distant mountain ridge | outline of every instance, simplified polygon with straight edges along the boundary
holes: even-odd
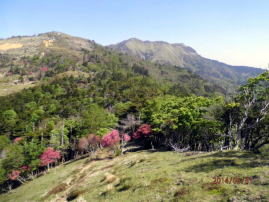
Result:
[[[109,47],[115,50],[138,56],[143,59],[152,61],[153,62],[157,62],[161,64],[170,64],[179,66],[183,66],[184,64],[183,57],[186,55],[194,54],[192,55],[198,55],[195,50],[190,47],[186,46],[183,44],[179,43],[173,44],[169,44],[168,42],[160,41],[143,41],[136,38],[133,38],[126,40],[114,45],[110,45]]]
[[[151,78],[159,83],[165,82],[173,92],[182,95],[189,95],[191,94],[209,96],[213,94],[225,94],[226,90],[221,86],[211,82],[211,83],[185,68],[183,68],[169,64],[163,65],[155,63],[130,55],[123,54],[110,48],[98,44],[91,40],[73,36],[59,32],[49,32],[31,36],[18,36],[0,40],[0,76],[13,74],[16,76],[24,76],[26,81],[35,79],[36,80],[40,79],[44,73],[40,73],[45,68],[46,74],[51,76],[68,71],[76,71],[94,74],[97,72],[107,71],[108,72],[119,68],[124,73],[130,72],[139,75]],[[6,83],[5,86],[11,86],[14,84]],[[13,83],[16,81],[13,78]],[[3,94],[6,95],[5,91]]]
[[[108,46],[112,50],[124,53],[144,60],[165,65],[170,65],[179,67],[183,67],[190,70],[196,74],[209,81],[217,84],[226,88],[232,88],[243,83],[250,77],[254,77],[263,72],[265,70],[257,68],[244,66],[232,66],[218,61],[205,58],[201,56],[192,48],[181,43],[175,43],[171,44],[163,41],[143,41],[136,38],[132,38],[121,42],[120,43]],[[26,56],[41,55],[49,52],[60,53],[64,53],[80,60],[85,51],[92,51],[101,46],[97,44],[92,40],[76,37],[60,32],[49,32],[31,36],[18,36],[0,40],[0,55],[7,55],[16,60]]]
[[[132,38],[116,44],[107,46],[114,50],[138,57],[142,59],[161,64],[168,64],[186,68],[199,75],[203,78],[215,83],[227,86],[236,85],[240,85],[250,77],[253,77],[263,72],[265,70],[257,68],[245,66],[236,66],[228,65],[224,63],[218,61],[205,58],[201,56],[192,48],[183,44],[179,43],[169,44],[171,43],[160,41],[144,41],[134,38]]]
[[[77,37],[72,36],[64,33],[58,32],[49,32],[31,36],[18,36],[0,40],[0,54],[5,54],[16,57],[21,57],[37,55],[51,51],[57,52],[66,51],[75,56],[79,55],[82,49],[90,51],[95,48],[95,42],[85,39]]]

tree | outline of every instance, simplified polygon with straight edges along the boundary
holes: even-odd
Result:
[[[14,170],[8,175],[9,179],[13,180],[17,180],[19,177],[21,172],[18,170]]]
[[[86,134],[90,132],[90,133],[94,133],[98,135],[103,135],[104,132],[108,132],[109,129],[115,127],[117,123],[118,119],[112,114],[106,111],[106,110],[95,104],[91,104],[88,108],[88,109],[83,112],[82,126],[84,130],[83,133]]]
[[[197,97],[195,96],[182,98],[173,96],[167,96],[163,97],[159,97],[149,101],[147,106],[142,111],[144,121],[151,125],[153,134],[150,139],[158,145],[164,145],[171,148],[178,148],[179,151],[184,148],[188,148],[194,150],[208,150],[214,148],[214,143],[218,143],[218,132],[220,129],[220,123],[210,116],[210,107],[216,102],[220,102],[220,98],[211,99],[203,97]],[[146,126],[143,130],[149,131]],[[210,127],[210,131],[206,129]]]
[[[131,136],[128,135],[128,134],[124,134],[122,135],[123,141],[127,142],[131,141]]]
[[[8,179],[6,171],[3,167],[1,161],[0,164],[0,186],[2,184]]]
[[[151,128],[151,126],[147,124],[142,124],[137,130],[137,131],[133,133],[132,137],[135,139],[140,139],[138,138],[146,137],[150,135],[152,131]]]
[[[58,150],[61,150],[62,152],[69,147],[69,140],[68,135],[69,131],[68,130],[65,126],[64,121],[58,123],[52,131],[51,129],[50,136],[50,145],[54,148]]]
[[[8,137],[3,135],[1,136],[0,137],[0,154],[1,152],[2,151],[10,144],[10,141]]]
[[[87,152],[89,144],[87,138],[85,137],[83,137],[79,139],[78,144],[78,150],[81,152]]]
[[[101,141],[100,137],[93,134],[88,134],[87,136],[83,137],[78,140],[78,150],[81,152],[90,152],[88,151],[92,152],[96,150],[96,149],[100,147],[99,146]]]
[[[54,163],[61,158],[61,155],[59,151],[52,149],[54,148],[49,147],[41,154],[40,159],[40,163],[41,161],[40,165],[43,166],[47,166],[49,170],[50,165],[53,163]]]
[[[89,150],[91,151],[95,151],[98,147],[99,149],[99,147],[101,140],[99,136],[93,134],[89,134],[88,136],[87,134],[88,145],[89,143]]]
[[[9,175],[13,172],[20,169],[24,164],[25,160],[24,152],[23,151],[23,147],[22,145],[14,144],[7,148],[7,154],[6,158],[3,159],[2,163],[2,167],[5,171],[6,174]]]
[[[24,154],[25,158],[24,163],[24,168],[27,167],[29,168],[23,171],[29,171],[33,172],[37,170],[39,168],[40,164],[40,160],[39,158],[42,153],[44,150],[45,149],[43,144],[40,144],[37,139],[33,139],[29,142],[24,142],[23,149]]]
[[[264,130],[268,121],[269,97],[269,72],[267,71],[255,78],[250,78],[247,83],[240,88],[237,95],[234,100],[234,103],[229,103],[226,107],[225,111],[223,115],[223,119],[226,124],[227,132],[226,136],[227,140],[226,145],[227,145],[236,150],[243,149],[248,149],[256,151],[265,144],[269,144],[269,133]]]
[[[14,143],[18,143],[22,141],[24,139],[21,137],[16,137],[13,141]]]
[[[137,117],[133,114],[127,114],[127,117],[126,118],[121,120],[120,123],[119,128],[120,126],[121,130],[126,131],[124,132],[129,132],[134,133],[137,126],[141,124],[141,122],[140,118],[135,118]]]
[[[126,115],[130,109],[130,108],[134,106],[132,104],[131,102],[127,102],[123,103],[124,102],[118,102],[120,103],[116,103],[114,106],[115,113],[118,117],[122,117]]]
[[[103,137],[101,141],[101,145],[104,147],[111,147],[115,145],[120,142],[120,135],[118,130],[113,130],[107,134]]]
[[[4,111],[2,115],[3,117],[3,123],[4,127],[8,130],[6,131],[13,133],[15,127],[18,120],[18,118],[17,113],[13,110],[8,110]]]

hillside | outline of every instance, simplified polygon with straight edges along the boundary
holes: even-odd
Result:
[[[95,45],[94,41],[84,39],[77,37],[71,36],[67,34],[59,32],[47,32],[49,33],[44,33],[32,36],[18,36],[0,40],[0,54],[6,54],[15,59],[18,59],[22,57],[38,55],[43,55],[50,51],[61,52],[66,52],[75,56],[75,55],[79,57],[79,54],[83,48],[84,49],[90,51],[94,49]]]
[[[208,59],[201,56],[192,48],[180,43],[170,44],[166,42],[160,41],[144,41],[134,38],[113,45],[108,46],[114,50],[136,56],[142,59],[162,64],[168,64],[186,68],[199,75],[203,78],[212,82],[214,82],[220,85],[224,84],[226,87],[230,87],[241,84],[246,81],[248,77],[253,77],[263,72],[264,70],[256,68],[241,66],[233,66],[229,65],[213,60]]]
[[[173,152],[159,152],[141,151],[114,157],[105,152],[99,153],[91,157],[62,165],[52,169],[45,175],[35,179],[6,194],[1,195],[1,202],[26,201],[82,201],[109,201],[113,202],[126,201],[205,201],[209,202],[224,201],[269,201],[269,190],[268,156],[256,155],[245,152],[219,152],[201,153],[189,152],[181,154]],[[213,184],[214,177],[226,178],[231,179],[234,177],[238,178],[251,177],[252,181],[247,184],[237,182]]]
[[[148,76],[158,81],[164,81],[171,84],[182,94],[210,95],[215,93],[224,94],[225,90],[223,87],[210,83],[196,74],[192,73],[186,69],[173,66],[168,64],[164,65],[160,65],[139,59],[132,56],[127,56],[113,51],[109,48],[96,44],[94,41],[72,36],[58,32],[50,32],[33,36],[21,36],[0,40],[0,82],[3,86],[0,91],[0,95],[5,95],[16,91],[12,90],[17,86],[18,90],[30,86],[31,81],[37,82],[47,76],[51,77],[59,73],[71,70],[87,72],[85,73],[100,71],[111,68],[120,68],[123,72],[131,71],[141,75]],[[17,82],[18,79],[23,82]],[[14,82],[17,85],[14,87]]]
[[[62,33],[53,32],[30,37],[15,37],[1,41],[0,70],[1,75],[0,82],[0,124],[0,192],[1,201],[67,201],[145,201],[256,201],[268,199],[268,154],[262,150],[268,146],[269,138],[269,70],[249,80],[237,90],[236,94],[229,96],[223,86],[207,81],[198,75],[185,68],[169,64],[159,64],[112,50],[85,39],[70,36]],[[212,184],[212,178],[223,176],[225,184]],[[240,177],[252,180],[251,184],[235,184]],[[231,183],[232,176],[235,181]]]

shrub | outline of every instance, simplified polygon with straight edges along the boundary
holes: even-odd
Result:
[[[137,130],[137,131],[133,133],[132,137],[135,139],[138,139],[142,137],[146,137],[150,135],[152,131],[151,128],[151,126],[147,124],[142,124]]]
[[[118,143],[120,142],[120,137],[119,132],[118,130],[114,130],[112,131],[103,137],[101,141],[101,145],[104,147],[109,147],[113,146]]]
[[[60,152],[53,149],[54,148],[49,147],[41,154],[40,158],[41,164],[41,166],[49,166],[49,164],[53,163],[59,159],[61,158]]]
[[[17,179],[20,175],[21,172],[18,170],[13,170],[8,176],[10,180],[17,180]]]
[[[99,145],[101,141],[100,137],[93,134],[89,134],[87,137],[87,139],[88,143],[91,148],[95,148],[99,146],[97,145]]]
[[[127,142],[131,141],[131,137],[127,134],[123,134],[122,136],[124,141]]]
[[[78,142],[78,150],[81,151],[85,151],[92,150],[90,151],[96,150],[100,143],[101,142],[100,137],[93,134],[90,134],[85,137],[80,138]]]
[[[30,169],[30,167],[26,165],[22,166],[21,165],[20,170],[22,170],[24,172],[31,170]]]
[[[87,138],[83,137],[84,138],[80,138],[78,144],[78,150],[81,151],[87,151],[89,145],[88,140]]]
[[[21,137],[17,137],[12,141],[15,143],[21,142],[20,141],[24,138]]]
[[[9,138],[3,135],[1,136],[0,137],[0,154],[1,152],[1,151],[5,149],[10,143],[10,142]]]

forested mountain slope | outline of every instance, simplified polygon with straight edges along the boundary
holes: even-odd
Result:
[[[144,41],[134,38],[113,45],[108,46],[113,49],[127,54],[136,56],[145,60],[159,63],[160,64],[168,64],[186,68],[206,79],[212,82],[231,88],[236,85],[244,83],[249,77],[253,77],[263,72],[264,70],[257,68],[242,66],[233,66],[229,65],[213,60],[208,59],[201,56],[192,48],[180,43],[170,44],[166,42],[160,41]]]
[[[191,199],[186,187],[176,187],[173,178],[180,172],[206,172],[228,165],[235,165],[241,174],[247,170],[254,179],[258,171],[249,169],[252,162],[260,166],[259,171],[268,165],[266,157],[247,153],[242,154],[243,161],[237,162],[233,157],[239,153],[230,152],[227,158],[223,158],[222,153],[210,156],[207,163],[200,162],[196,165],[185,163],[186,159],[175,160],[177,156],[171,153],[154,153],[139,160],[131,161],[133,155],[122,155],[128,150],[169,151],[173,150],[178,152],[195,151],[209,152],[223,149],[246,150],[258,153],[269,141],[268,127],[269,123],[268,111],[269,107],[269,75],[268,71],[255,78],[250,79],[232,96],[225,99],[226,90],[218,85],[209,82],[187,69],[169,64],[158,64],[111,50],[94,42],[60,33],[54,32],[30,37],[16,37],[0,41],[2,50],[0,69],[2,76],[0,84],[5,84],[6,90],[27,84],[28,88],[0,96],[0,192],[8,192],[20,186],[25,189],[24,183],[45,174],[53,167],[61,166],[63,175],[48,175],[44,182],[52,183],[50,178],[67,180],[49,190],[47,185],[37,187],[37,192],[27,195],[25,200],[41,200],[58,199],[58,193],[63,192],[63,200],[70,200],[85,192],[87,199],[95,196],[96,200],[122,198],[135,191],[143,198],[143,191],[150,184],[161,182],[159,187],[150,189],[154,193],[176,189],[169,194],[170,200],[182,194]],[[205,183],[201,180],[193,192],[206,190],[221,193],[221,198],[229,199],[233,191],[222,186],[208,185],[208,177]],[[171,176],[161,179],[155,178],[160,175],[158,168],[163,165],[163,175],[166,169],[171,169]],[[81,190],[73,190],[72,182],[79,180],[84,183]],[[24,200],[19,196],[6,194],[5,200]],[[148,169],[148,174],[135,181],[134,175]],[[66,161],[75,161],[71,166],[71,173],[64,169]],[[261,187],[261,191],[253,190],[263,198],[269,198],[263,192],[267,185]],[[90,187],[82,178],[96,176]],[[108,183],[103,175],[112,177],[117,184]],[[126,158],[126,165],[111,164],[116,156],[116,161],[124,163]],[[186,175],[186,182],[188,187],[194,181]],[[149,174],[156,165],[155,176]],[[103,185],[108,185],[111,194],[104,189]],[[89,156],[86,162],[76,160]],[[178,171],[176,162],[183,166]],[[106,166],[101,168],[99,162],[104,162]],[[107,170],[110,174],[104,174],[102,170]],[[66,178],[63,173],[68,173],[70,177]],[[116,192],[121,192],[124,196],[119,196]],[[219,176],[219,172],[213,172],[214,175]],[[158,160],[158,161],[151,162],[150,158]],[[163,164],[163,159],[170,160]],[[142,165],[137,170],[136,165]],[[94,191],[88,193],[88,189]],[[267,183],[266,177],[263,182]]]
[[[208,82],[195,74],[191,73],[186,69],[169,65],[162,65],[156,64],[136,58],[118,53],[89,40],[71,36],[63,33],[55,32],[50,32],[33,36],[25,36],[13,37],[8,39],[0,40],[0,75],[2,79],[0,83],[8,82],[12,85],[16,80],[16,84],[28,84],[29,81],[38,81],[42,78],[48,76],[52,76],[59,73],[70,70],[74,70],[93,73],[100,70],[104,72],[107,68],[114,69],[120,68],[123,71],[131,71],[141,75],[148,76],[159,81],[164,81],[173,85],[175,90],[180,91],[179,93],[188,94],[192,93],[202,95],[208,95],[216,92],[224,94],[226,90],[217,85]]]

